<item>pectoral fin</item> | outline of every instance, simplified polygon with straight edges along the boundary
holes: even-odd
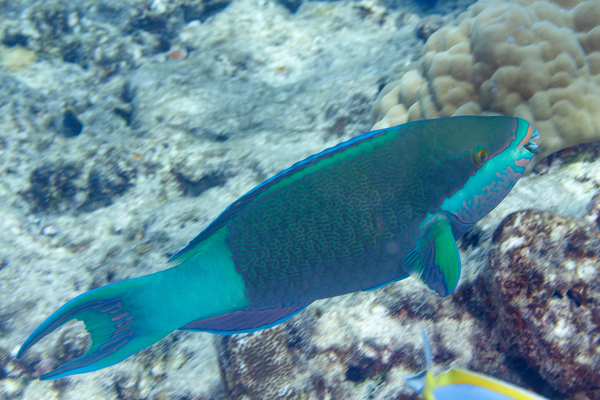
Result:
[[[414,249],[404,257],[404,267],[406,271],[423,282],[441,296],[448,296],[454,291],[460,277],[461,266],[459,253],[450,224],[443,214],[435,214],[430,216],[421,224],[422,235]]]

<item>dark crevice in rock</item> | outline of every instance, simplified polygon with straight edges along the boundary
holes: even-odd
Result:
[[[203,11],[199,17],[198,19],[202,22],[204,22],[210,17],[217,14],[225,9],[231,3],[229,2],[224,2],[221,1],[217,2],[210,2],[206,4]]]
[[[475,248],[479,246],[482,236],[482,232],[480,228],[474,227],[465,233],[459,242],[460,249],[465,250],[471,248]]]
[[[18,45],[18,46],[27,47],[29,38],[26,36],[22,34],[16,33],[18,34],[5,34],[5,35],[2,41],[2,44],[8,47],[14,47]]]
[[[567,289],[566,295],[568,298],[572,300],[576,307],[580,307],[582,304],[580,300],[579,299],[580,296],[576,295],[571,288],[568,291]]]
[[[369,121],[365,116],[369,115],[369,111],[371,107],[372,102],[368,97],[361,93],[357,93],[342,103],[335,103],[330,105],[325,111],[325,120],[334,120],[326,132],[325,139],[326,140],[333,136],[339,138],[347,134],[354,136],[368,131],[370,127]]]
[[[127,109],[119,107],[118,107],[113,110],[113,111],[116,115],[122,118],[125,122],[127,126],[131,126],[131,124],[133,116],[133,110],[131,109]]]
[[[451,360],[455,360],[457,356],[452,350],[447,347],[443,345],[444,342],[442,337],[439,332],[435,332],[432,339],[432,343],[435,343],[433,354],[433,361],[438,364],[444,364]]]
[[[170,171],[175,177],[179,184],[183,192],[184,196],[189,196],[196,197],[200,195],[205,191],[216,186],[223,186],[229,178],[228,174],[221,172],[212,171],[207,173],[197,180],[193,180],[174,170]]]
[[[119,163],[110,161],[105,164],[101,164],[94,167],[90,172],[87,184],[88,194],[86,199],[81,206],[78,208],[83,211],[90,212],[102,207],[105,207],[113,203],[115,197],[122,195],[133,185],[132,181],[135,176],[135,170],[119,165]]]
[[[279,3],[283,6],[292,14],[297,13],[295,12],[299,9],[303,2],[303,0],[279,0]]]
[[[68,137],[75,137],[79,135],[82,131],[84,126],[82,122],[77,118],[77,116],[73,110],[68,109],[64,112],[63,116],[62,125],[60,132],[64,135]]]
[[[347,368],[345,372],[345,376],[346,380],[358,383],[365,381],[368,377],[368,371],[367,369],[360,366],[352,365]]]
[[[550,387],[546,381],[541,377],[537,370],[529,365],[525,359],[517,356],[506,357],[506,363],[509,368],[519,376],[528,387],[537,393],[548,398],[557,399],[565,398]]]
[[[9,261],[8,258],[2,258],[4,259],[0,259],[0,270],[1,270],[9,265]]]
[[[0,349],[0,379],[2,379],[8,376],[8,375],[4,368],[6,367],[9,362],[9,358],[10,358],[9,354],[5,349],[1,348]]]
[[[493,303],[491,293],[488,286],[482,277],[477,277],[473,282],[460,285],[451,297],[451,301],[457,304],[461,310],[466,310],[472,315],[486,328],[490,328],[496,323],[497,317],[497,310]]]
[[[85,63],[81,44],[78,42],[72,42],[64,45],[62,49],[63,61],[69,63],[78,64],[83,66]]]
[[[135,97],[135,91],[131,86],[129,83],[125,83],[121,91],[120,97],[123,102],[128,103],[132,103]]]
[[[427,41],[431,35],[441,28],[444,24],[444,19],[439,15],[431,15],[425,17],[418,25],[415,32],[416,36],[423,41]]]

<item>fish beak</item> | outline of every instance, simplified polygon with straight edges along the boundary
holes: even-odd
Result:
[[[538,146],[533,140],[538,138],[540,137],[539,132],[535,128],[534,131],[530,139],[524,146],[524,148],[528,150],[531,154],[535,154],[536,150],[537,150]]]

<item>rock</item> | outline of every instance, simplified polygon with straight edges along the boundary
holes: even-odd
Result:
[[[378,337],[373,335],[376,320],[385,325],[380,317],[394,324],[393,318],[385,318],[385,308],[380,305],[374,307],[382,312],[358,322],[358,326],[369,324],[372,328],[366,332],[355,324],[357,316],[351,311],[343,309],[336,311],[336,306],[349,300],[352,295],[329,301],[331,307],[324,306],[326,311],[322,313],[323,302],[318,302],[286,323],[278,325],[273,328],[249,334],[222,337],[219,345],[222,373],[231,399],[260,399],[356,399],[361,398],[384,399],[401,394],[401,399],[412,399],[410,391],[401,385],[401,376],[405,375],[402,371],[419,368],[421,350],[389,337],[392,332],[388,331]],[[371,305],[355,304],[355,308],[370,309]],[[339,329],[330,329],[336,324]],[[340,322],[347,318],[349,323]]]
[[[126,162],[121,159],[111,159],[100,162],[93,167],[89,174],[86,187],[87,191],[87,198],[79,208],[84,211],[93,211],[99,208],[109,206],[114,202],[114,198],[124,194],[133,184],[135,173],[135,169]]]
[[[286,332],[280,326],[272,329],[261,331],[254,335],[237,335],[224,338],[224,350],[220,359],[223,369],[227,388],[232,398],[265,399],[300,399],[301,385],[297,384],[298,370],[297,357],[288,345]]]
[[[67,163],[58,165],[45,164],[33,170],[29,177],[30,187],[22,193],[23,195],[30,203],[34,212],[52,211],[58,209],[65,208],[72,204],[78,189],[75,183],[80,173],[80,167],[75,164]]]
[[[600,263],[597,256],[600,251],[600,234],[596,225],[589,222],[561,217],[546,212],[522,211],[508,215],[493,234],[488,279],[493,304],[498,312],[498,327],[507,347],[512,355],[523,358],[527,364],[537,370],[542,378],[558,391],[570,394],[582,390],[600,386]],[[597,201],[593,201],[589,217],[595,217],[598,213]]]

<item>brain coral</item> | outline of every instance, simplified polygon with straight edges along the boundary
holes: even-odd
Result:
[[[522,117],[535,124],[541,135],[535,162],[555,151],[577,144],[600,140],[600,0],[521,0],[515,1],[481,0],[460,16],[454,26],[447,26],[437,31],[428,39],[418,70],[407,71],[399,80],[388,84],[380,94],[373,109],[374,129],[379,129],[419,119],[459,115],[484,114],[502,114]]]

